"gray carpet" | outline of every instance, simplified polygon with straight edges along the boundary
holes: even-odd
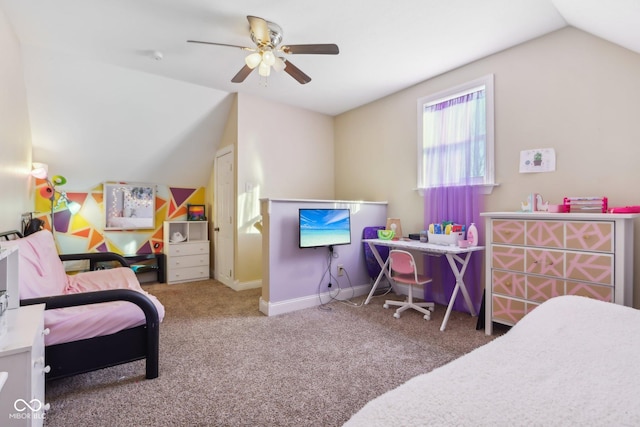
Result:
[[[259,289],[237,292],[213,280],[176,285],[156,284],[146,285],[145,289],[159,298],[166,308],[166,316],[160,331],[160,377],[152,380],[144,380],[144,361],[135,362],[46,383],[46,401],[52,405],[44,424],[51,427],[65,426],[340,426],[368,401],[414,376],[429,371],[490,341],[483,331],[475,331],[476,319],[464,313],[453,312],[445,332],[438,331],[446,308],[438,305],[429,322],[416,312],[406,311],[399,320],[392,317],[393,309],[382,309],[384,297],[376,297],[366,306],[362,305],[363,297],[353,301],[356,305],[338,302],[268,318],[258,311]]]

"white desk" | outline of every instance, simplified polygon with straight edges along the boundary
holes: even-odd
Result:
[[[383,261],[375,245],[390,247],[390,249],[399,249],[422,252],[432,256],[446,256],[449,265],[456,279],[456,283],[445,314],[440,330],[444,331],[459,289],[461,291],[472,316],[477,316],[463,279],[471,254],[476,251],[484,250],[484,246],[477,246],[465,248],[460,248],[456,246],[448,246],[429,243],[424,243],[414,240],[393,240],[371,239],[364,239],[371,249],[374,256],[381,267],[381,271],[376,280],[364,304],[368,304],[383,275],[385,275],[393,287],[394,283],[390,275],[388,267],[388,259]]]

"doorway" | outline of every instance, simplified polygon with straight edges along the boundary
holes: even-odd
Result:
[[[232,287],[234,282],[234,263],[235,245],[234,241],[235,231],[235,190],[234,155],[233,146],[221,150],[216,153],[214,169],[215,181],[214,205],[215,209],[214,236],[215,251],[214,256],[214,278],[226,285]]]

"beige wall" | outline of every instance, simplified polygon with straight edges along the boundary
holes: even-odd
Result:
[[[269,101],[240,93],[238,97],[238,131],[236,156],[237,160],[237,189],[238,197],[236,257],[235,279],[240,282],[260,282],[262,275],[261,260],[262,254],[260,233],[253,225],[260,217],[260,198],[334,199],[334,156],[333,117]]]
[[[0,232],[20,228],[20,215],[33,209],[30,200],[31,179],[29,174],[31,167],[31,135],[29,125],[29,118],[23,72],[22,58],[18,42],[2,10],[0,8],[0,51],[4,55],[0,64],[0,204]]]
[[[529,192],[536,191],[553,203],[560,203],[564,196],[608,196],[611,205],[640,205],[640,194],[634,186],[640,179],[640,169],[637,165],[640,149],[640,127],[637,122],[640,115],[640,55],[573,28],[567,28],[483,59],[337,117],[335,121],[336,147],[336,199],[363,198],[389,202],[389,215],[402,218],[403,230],[410,231],[422,229],[423,202],[415,190],[416,182],[417,99],[491,73],[495,75],[495,127],[496,179],[499,185],[486,200],[486,210],[516,210]],[[557,170],[551,173],[537,174],[520,174],[517,168],[521,149],[556,148]],[[640,307],[640,268],[635,268],[635,306]],[[635,258],[640,258],[640,222],[636,221]]]

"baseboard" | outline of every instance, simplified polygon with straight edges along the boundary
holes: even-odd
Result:
[[[251,289],[261,288],[262,286],[262,281],[260,280],[255,280],[257,281],[243,282],[233,281],[233,283],[231,284],[223,283],[227,286],[236,291],[241,291]]]
[[[332,299],[347,300],[351,298],[368,294],[371,289],[371,284],[357,286],[343,289],[336,295],[332,292],[326,292],[320,295],[316,294],[299,298],[276,302],[270,302],[266,301],[261,297],[259,303],[259,310],[264,314],[268,316],[273,316],[299,310],[318,306],[322,303],[328,302]]]

